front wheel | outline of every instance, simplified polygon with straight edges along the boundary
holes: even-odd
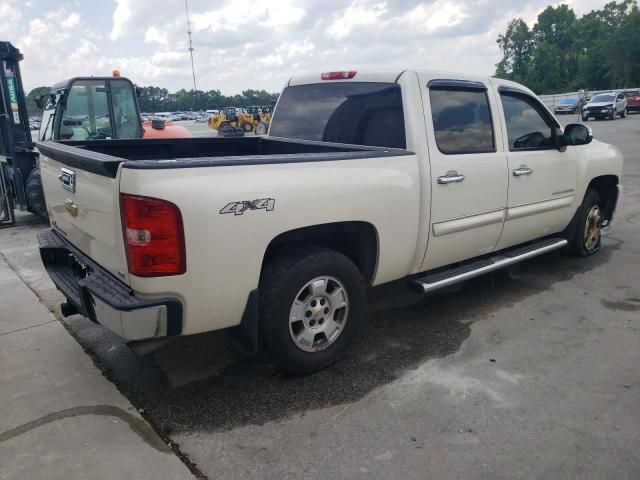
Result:
[[[600,249],[601,239],[601,231],[603,218],[603,208],[598,191],[591,189],[587,191],[582,204],[577,212],[576,225],[572,236],[569,240],[568,251],[571,255],[575,256],[584,257],[592,255]]]
[[[49,220],[43,189],[41,175],[39,167],[36,166],[30,173],[27,179],[26,188],[26,194],[30,210],[35,214],[47,221]]]
[[[588,115],[584,115],[583,113],[582,117],[582,121],[587,122],[588,120]]]
[[[266,355],[282,370],[295,375],[312,373],[333,364],[343,356],[355,338],[364,320],[365,304],[365,282],[359,270],[351,260],[339,252],[320,247],[295,250],[273,260],[264,271],[260,284],[260,333]]]

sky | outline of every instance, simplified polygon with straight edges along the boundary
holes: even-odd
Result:
[[[539,12],[549,5],[549,0],[437,0],[433,1],[403,0],[228,0],[221,2],[206,0],[189,0],[197,86],[201,90],[217,89],[227,96],[250,88],[278,92],[292,75],[344,69],[393,69],[418,68],[492,75],[501,56],[495,40],[513,17],[522,17],[532,26]],[[184,0],[0,0],[0,40],[9,40],[25,54],[21,67],[25,89],[50,85],[71,76],[109,75],[115,68],[138,85],[163,87],[173,91],[193,88],[187,38],[187,24]],[[603,6],[606,0],[566,0],[579,16]]]

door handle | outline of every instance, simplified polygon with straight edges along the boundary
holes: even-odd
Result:
[[[522,165],[514,170],[513,171],[513,176],[517,176],[515,177],[529,175],[533,173],[533,169],[530,168],[525,165]]]
[[[440,176],[436,179],[438,184],[445,184],[461,182],[465,179],[464,175],[458,173],[457,171],[452,170],[447,172],[445,176]]]

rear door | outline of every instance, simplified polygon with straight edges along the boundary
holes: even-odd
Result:
[[[503,113],[504,147],[507,152],[509,176],[508,201],[506,220],[498,248],[504,248],[561,231],[570,221],[575,195],[577,172],[577,159],[575,149],[571,147],[560,152],[557,147],[556,136],[561,134],[560,126],[538,99],[525,91],[508,87],[498,87],[497,93],[500,98]]]
[[[426,254],[420,270],[426,270],[488,253],[494,250],[501,233],[505,213],[507,190],[507,163],[497,122],[497,107],[495,95],[483,82],[430,77],[420,73],[420,86],[423,98],[431,172],[431,225]]]

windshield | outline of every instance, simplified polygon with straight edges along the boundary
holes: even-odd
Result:
[[[406,148],[403,108],[400,87],[396,84],[360,82],[333,82],[288,87],[282,92],[269,133],[272,136],[321,141],[396,148]]]
[[[560,101],[560,104],[563,105],[573,105],[577,103],[577,99],[571,98],[567,99],[564,99]]]
[[[613,95],[609,95],[603,94],[602,95],[598,95],[594,96],[591,100],[591,103],[600,102],[613,102],[615,98]]]

